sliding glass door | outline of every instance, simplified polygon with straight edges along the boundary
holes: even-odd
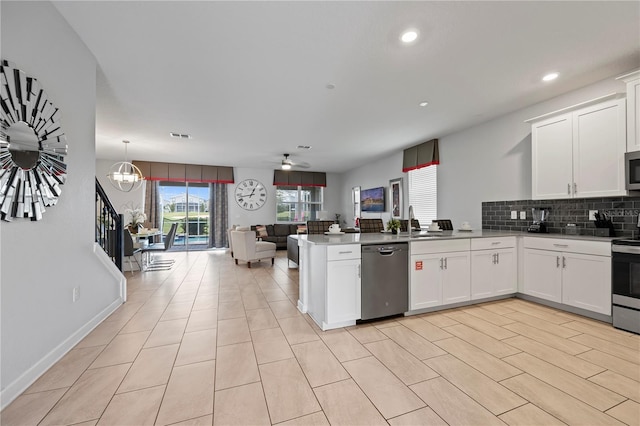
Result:
[[[210,215],[209,210],[209,184],[205,183],[163,182],[158,186],[162,205],[162,224],[163,234],[167,233],[173,223],[177,223],[177,229],[174,247],[181,247],[185,250],[200,250],[208,248],[209,242]]]

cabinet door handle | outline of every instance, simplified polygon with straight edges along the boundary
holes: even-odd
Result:
[[[440,269],[444,269],[443,264],[444,266],[444,258],[440,258]]]
[[[560,244],[554,243],[553,245],[556,247],[564,248],[568,248],[570,246],[567,244]]]
[[[444,258],[444,269],[447,269],[448,265],[447,267],[447,258]]]
[[[496,264],[499,264],[499,253],[496,253]]]
[[[361,278],[361,264],[359,264],[358,267],[358,278]]]
[[[492,245],[499,245],[502,243],[500,242],[492,242]]]
[[[556,257],[557,263],[557,268],[560,267],[560,257],[558,256]]]
[[[574,194],[577,194],[577,183],[574,182],[573,187],[574,185]]]
[[[496,264],[496,256],[495,252],[492,256],[492,263],[495,264]]]
[[[354,252],[351,251],[339,251],[338,254],[350,254]]]
[[[562,256],[562,267],[565,268],[566,268],[566,257],[564,256]]]
[[[571,185],[569,182],[567,185],[567,194],[570,195],[571,193]]]

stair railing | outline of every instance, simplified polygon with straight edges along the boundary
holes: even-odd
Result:
[[[96,241],[110,257],[121,272],[123,268],[124,248],[123,240],[124,236],[124,219],[122,214],[118,214],[112,205],[97,178],[96,179]]]

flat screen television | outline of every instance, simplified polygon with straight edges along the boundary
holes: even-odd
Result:
[[[363,190],[361,190],[360,195],[361,212],[385,212],[385,191],[384,187],[379,187]]]

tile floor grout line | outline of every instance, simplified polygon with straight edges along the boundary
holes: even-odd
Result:
[[[170,296],[167,302],[161,302],[158,306],[162,305],[162,313],[155,322],[151,330],[141,330],[150,332],[147,338],[140,349],[138,350],[133,362],[131,362],[129,368],[118,385],[118,389],[121,386],[124,380],[131,370],[132,366],[139,358],[141,352],[145,349],[161,348],[167,346],[175,344],[175,343],[161,345],[150,348],[144,348],[144,346],[158,324],[165,321],[160,321],[160,319],[165,312],[172,303],[184,303],[179,300],[183,300],[190,303],[188,314],[185,319],[186,321],[185,328],[182,330],[180,342],[178,342],[178,347],[172,363],[171,372],[176,368],[175,364],[177,360],[177,357],[184,342],[184,337],[189,334],[186,330],[189,322],[195,311],[194,309],[199,297],[202,296],[206,298],[208,294],[217,299],[217,303],[218,311],[223,299],[219,298],[221,293],[227,291],[231,294],[236,293],[239,302],[242,302],[242,309],[244,313],[244,318],[248,326],[248,319],[247,312],[253,311],[263,308],[255,307],[252,309],[247,309],[247,302],[251,305],[255,303],[255,306],[258,306],[266,300],[266,307],[264,309],[268,309],[272,316],[276,317],[272,306],[272,302],[283,302],[286,300],[287,304],[293,305],[296,315],[291,317],[276,318],[277,327],[268,328],[259,330],[279,329],[281,334],[285,337],[284,341],[289,349],[297,345],[308,342],[300,342],[292,345],[286,335],[284,334],[280,325],[281,320],[288,318],[295,318],[301,316],[305,320],[305,324],[311,327],[314,333],[320,340],[325,347],[328,348],[331,355],[337,359],[336,352],[324,340],[324,335],[330,335],[316,328],[312,322],[313,320],[307,315],[302,315],[297,311],[297,307],[295,305],[296,294],[295,290],[295,286],[292,282],[296,279],[296,275],[299,273],[297,269],[288,271],[290,268],[286,268],[283,261],[277,261],[273,267],[256,268],[248,273],[243,272],[237,268],[231,267],[227,257],[223,257],[216,255],[206,255],[205,257],[204,252],[196,255],[192,255],[188,259],[184,260],[180,263],[183,267],[174,269],[167,274],[163,273],[155,274],[155,277],[151,277],[151,274],[143,277],[140,273],[129,280],[132,285],[128,286],[128,291],[131,303],[139,303],[141,304],[131,311],[120,315],[121,318],[125,318],[130,315],[127,320],[120,325],[117,325],[119,328],[115,335],[104,345],[95,345],[98,346],[103,346],[103,347],[93,360],[94,361],[102,354],[109,344],[111,344],[117,336],[129,334],[130,333],[122,333],[122,331],[138,313],[143,313],[153,306],[153,303],[159,303],[154,300],[160,301],[165,299]],[[542,361],[543,362],[548,362],[552,365],[580,379],[585,380],[601,388],[612,392],[612,394],[618,395],[622,401],[605,410],[599,410],[586,402],[569,393],[557,388],[554,386],[526,372],[522,372],[511,377],[503,379],[499,381],[488,378],[506,388],[502,382],[517,377],[525,375],[529,375],[530,377],[534,377],[546,385],[556,389],[563,394],[567,395],[575,400],[592,408],[600,413],[604,413],[612,419],[616,418],[605,412],[621,405],[628,401],[633,401],[632,399],[620,394],[615,390],[612,390],[591,380],[595,376],[610,372],[614,374],[621,374],[604,366],[583,359],[578,355],[583,355],[589,352],[598,353],[602,353],[603,356],[612,357],[611,359],[618,359],[626,361],[633,366],[633,362],[620,358],[607,352],[603,352],[597,348],[593,348],[592,345],[583,345],[589,349],[575,354],[567,354],[568,357],[572,357],[576,359],[580,359],[586,362],[589,362],[600,369],[602,370],[595,374],[585,377],[580,376],[560,366],[522,350],[513,347],[504,341],[507,338],[496,339],[516,351],[514,354],[507,355],[500,357],[485,351],[480,347],[477,346],[464,338],[453,335],[457,339],[459,339],[472,347],[480,353],[484,352],[501,361],[508,362],[503,359],[520,354],[526,354]],[[554,336],[563,341],[577,343],[572,340],[572,338],[582,336],[589,336],[590,338],[599,339],[595,342],[602,342],[602,344],[616,344],[614,334],[607,334],[607,329],[598,322],[591,320],[584,319],[580,317],[572,317],[565,321],[557,324],[553,321],[542,320],[549,322],[551,324],[557,325],[568,330],[572,330],[572,332],[579,332],[575,336],[567,337],[558,336],[550,333],[550,336]],[[425,320],[433,326],[443,331],[447,331],[447,328],[456,325],[464,325],[470,328],[473,332],[479,336],[486,336],[495,339],[495,338],[486,334],[482,331],[471,326],[465,323],[460,323],[460,322],[448,317],[447,314],[459,312],[463,312],[464,308],[469,309],[469,307],[464,307],[460,308],[441,311],[442,313],[433,312],[414,317]],[[356,326],[344,328],[343,331],[347,331],[349,338],[354,340],[359,345],[366,348],[365,344],[387,340],[394,342],[401,348],[405,350],[404,346],[385,336],[384,339],[380,340],[375,339],[370,341],[364,336],[376,336],[376,333],[384,335],[383,330],[389,326],[396,327],[400,325],[404,326],[406,330],[408,330],[416,334],[420,340],[432,343],[435,343],[445,339],[444,337],[433,341],[422,335],[414,331],[405,325],[396,321],[381,327],[375,325],[366,325],[372,327],[371,335],[366,334],[362,335],[365,339],[366,343],[364,343],[356,337],[357,333],[355,332],[360,328],[365,328],[357,325]],[[516,299],[502,299],[504,300],[491,302],[489,304],[504,305],[504,309],[509,308],[509,309],[513,308],[512,312],[508,313],[521,312],[530,316],[530,310],[535,309],[537,305],[527,301]],[[268,404],[266,402],[266,395],[264,391],[264,383],[262,380],[262,375],[260,371],[260,366],[278,362],[278,360],[262,364],[257,364],[257,358],[253,333],[250,329],[249,331],[249,341],[252,345],[254,360],[258,369],[258,373],[260,378],[260,386],[262,393],[262,402],[267,408],[267,413],[269,417],[270,424],[271,414]],[[61,387],[56,389],[65,389],[65,390],[60,397],[46,413],[42,417],[39,422],[42,422],[45,417],[57,406],[62,398],[76,385],[79,378],[89,370],[88,366],[83,369],[81,374],[71,386],[67,387]],[[340,381],[328,383],[318,387],[312,388],[309,382],[309,378],[303,369],[299,361],[294,352],[293,357],[296,361],[296,365],[302,371],[308,386],[314,394],[315,400],[319,403],[316,393],[316,390],[323,386],[327,386],[332,384],[339,383]],[[366,356],[367,357],[371,356],[379,362],[388,371],[407,388],[414,390],[409,387],[432,379],[430,379],[410,385],[406,385],[394,372],[390,370],[388,366],[379,359],[372,353]],[[98,420],[103,417],[105,413],[112,401],[115,395],[128,394],[128,393],[142,390],[150,388],[145,386],[144,388],[136,389],[118,394],[116,394],[117,389],[111,394],[109,401],[103,410]],[[159,417],[159,413],[166,396],[166,394],[171,376],[171,373],[165,385],[155,385],[158,386],[164,386],[162,397],[160,401],[160,404],[155,414],[156,422]],[[284,297],[284,299],[276,301],[271,301],[267,300],[267,295],[270,290],[277,290],[282,292],[282,296],[277,297]],[[544,307],[540,307],[540,315],[557,315],[562,318],[567,319],[563,317],[564,313],[555,311],[550,308]],[[382,414],[379,409],[362,389],[349,373],[347,373],[350,379],[345,379],[341,381],[351,380],[355,383],[360,392],[362,392],[381,416],[383,418]],[[538,344],[545,345],[546,343],[544,339],[540,340],[533,339],[519,333],[512,333],[516,336],[511,337],[519,337],[530,340]],[[548,415],[552,416],[549,412],[542,409],[527,399],[519,395],[518,395],[526,401],[526,402],[518,407],[521,407],[527,404],[530,404]],[[427,317],[433,315],[435,320],[436,316],[444,315],[441,322],[432,323],[427,319],[422,317]],[[569,323],[584,324],[584,327],[581,325],[579,331],[564,325]],[[365,358],[365,356],[343,361],[338,360],[339,365],[343,368],[345,363]],[[461,388],[458,388],[441,375],[436,376],[439,377],[444,378],[446,382],[452,385],[464,394],[468,396]],[[109,366],[102,366],[92,370],[96,370],[130,363],[120,363]],[[320,411],[308,414],[306,415],[316,414],[314,413],[322,412],[325,419],[327,419],[326,414],[320,404]],[[480,317],[477,317],[477,319],[484,321],[495,326],[504,328],[504,326],[497,325],[487,321]],[[412,355],[415,358],[419,360],[422,364],[426,364],[426,361],[434,357],[430,357],[422,360]],[[633,344],[629,343],[629,345],[619,345],[622,347],[627,348],[631,351],[636,350],[632,347],[628,347]],[[262,300],[257,303],[253,300],[255,295],[259,295]],[[213,393],[214,412],[215,411],[216,393],[214,388]],[[444,352],[466,364],[466,362],[444,350]],[[632,381],[628,383],[638,382],[627,375],[622,374],[627,379]],[[514,410],[515,408],[495,416],[497,419],[504,414]],[[217,317],[215,330],[218,331],[218,325],[221,320]],[[215,362],[215,368],[213,373],[215,378],[215,374],[219,366],[217,362]],[[496,315],[505,317],[503,313],[497,313],[487,309],[489,311]],[[216,352],[219,347],[224,347],[229,345],[218,346],[216,340]],[[237,385],[233,387],[225,389],[225,390],[234,388],[234,387],[245,386],[246,384],[241,385]],[[526,312],[522,312],[521,310],[517,309],[521,305]],[[631,337],[635,337],[635,335],[622,335],[626,338]],[[482,375],[486,376],[483,372],[478,370],[471,366],[469,366],[475,370],[479,371]],[[472,398],[470,398],[484,408],[488,410],[488,409]],[[484,305],[477,305],[480,309],[484,309]],[[467,312],[465,313],[474,317],[476,316]],[[120,319],[115,319],[112,321],[123,321]],[[295,418],[301,418],[307,416],[303,415]],[[444,318],[449,318],[449,322],[444,320]],[[549,332],[543,329],[539,329],[542,331],[549,333]],[[191,365],[197,362],[193,362],[185,365]],[[215,328],[208,328],[205,330],[212,330]],[[399,417],[408,413],[405,413],[395,417]],[[207,414],[212,416],[212,420],[215,414]],[[442,326],[436,324],[438,324],[449,324]],[[134,296],[137,292],[140,296]],[[629,406],[625,406],[625,409],[629,409]],[[633,352],[625,352],[625,354],[630,353],[635,353]],[[530,325],[530,323],[521,323],[524,324]],[[155,278],[158,282],[153,282]],[[418,395],[419,400],[423,400]],[[280,259],[285,259],[284,257],[280,257]],[[258,382],[252,382],[253,385]],[[23,394],[24,395],[33,395],[31,394]],[[409,412],[417,411],[416,409]],[[408,319],[412,317],[404,317]],[[427,403],[426,407],[430,407]],[[633,342],[633,339],[628,341]],[[148,305],[149,302],[153,302]],[[124,303],[123,306],[127,306]],[[118,309],[122,309],[120,306]],[[588,331],[584,331],[585,328]],[[609,339],[605,338],[609,336]],[[385,419],[388,423],[390,422]]]

